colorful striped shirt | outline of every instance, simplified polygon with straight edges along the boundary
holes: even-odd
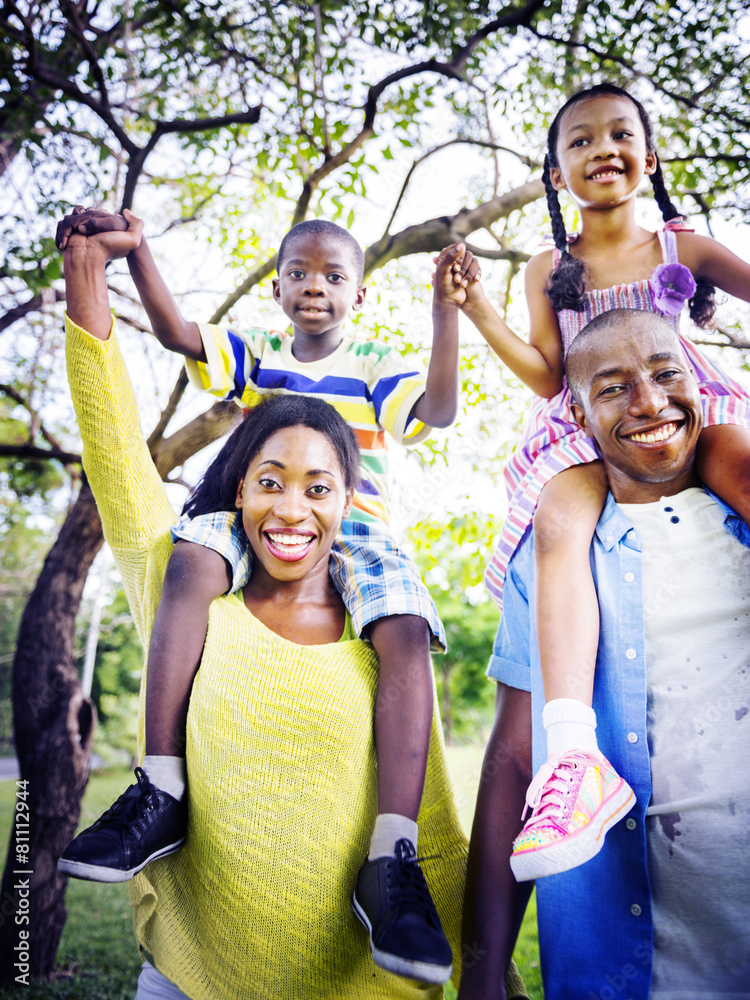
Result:
[[[347,338],[327,357],[311,362],[302,362],[294,357],[292,335],[255,328],[239,333],[204,324],[200,329],[208,362],[187,361],[187,369],[191,382],[200,389],[250,408],[256,405],[262,396],[271,393],[298,393],[319,397],[332,405],[354,430],[362,455],[362,478],[356,491],[350,517],[360,521],[388,520],[387,501],[389,492],[386,432],[399,442],[408,445],[420,443],[433,429],[410,417],[412,409],[425,390],[425,376],[391,347],[372,340]]]

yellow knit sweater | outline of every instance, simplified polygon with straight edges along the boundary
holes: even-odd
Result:
[[[359,640],[304,647],[277,636],[251,615],[238,595],[219,598],[212,604],[204,653],[191,696],[188,723],[189,826],[186,844],[178,853],[149,865],[131,884],[135,931],[143,955],[194,1000],[303,1000],[443,996],[442,988],[420,985],[379,970],[369,957],[366,934],[350,910],[350,899],[359,866],[365,857],[376,811],[376,767],[372,720],[378,672],[375,653]],[[66,321],[69,378],[84,445],[84,464],[142,641],[147,644],[171,547],[170,528],[175,516],[143,439],[133,392],[114,334],[104,343]],[[419,817],[421,855],[439,855],[423,867],[454,954],[454,981],[460,975],[460,924],[467,842],[455,809],[436,705],[424,797]],[[143,752],[144,676],[139,717],[140,747]]]

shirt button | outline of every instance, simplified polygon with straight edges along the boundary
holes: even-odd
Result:
[[[614,538],[615,537],[611,534],[608,534],[606,537],[606,541],[609,543],[613,542]]]
[[[636,650],[632,648],[628,648],[625,653],[626,657],[631,660],[635,659],[637,655]]]
[[[631,817],[626,820],[626,825],[627,829],[631,831],[635,829],[637,825],[636,820]]]
[[[633,573],[629,572],[624,575],[624,581],[627,583],[633,582],[635,577]]]
[[[675,515],[670,518],[671,522],[675,524],[680,522],[678,521],[681,519],[677,516]]]
[[[629,732],[627,735],[627,740],[632,744],[638,743],[638,737],[637,733],[633,732]]]
[[[630,906],[630,911],[633,916],[640,916],[642,913],[642,909],[640,905],[635,903]]]
[[[670,513],[673,511],[673,507],[669,506],[666,506],[664,509],[665,512],[669,512]]]

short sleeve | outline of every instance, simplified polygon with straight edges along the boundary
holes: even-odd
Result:
[[[223,399],[244,402],[249,388],[251,374],[255,363],[262,355],[266,340],[265,330],[251,329],[240,334],[209,324],[198,324],[207,360],[206,362],[198,362],[191,359],[186,359],[186,367],[190,381],[199,390],[206,391]]]
[[[528,593],[531,577],[529,573],[533,556],[530,536],[528,532],[510,561],[503,589],[503,611],[487,673],[491,679],[525,691],[531,691],[531,638],[532,616]]]
[[[432,428],[418,420],[410,418],[412,409],[424,393],[426,380],[424,373],[413,364],[409,363],[393,348],[380,357],[369,382],[369,387],[378,423],[398,442],[408,445],[418,444],[430,435]]]

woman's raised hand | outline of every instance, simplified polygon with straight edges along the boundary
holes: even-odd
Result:
[[[143,222],[126,209],[122,215],[117,215],[96,209],[88,209],[81,206],[75,206],[70,214],[65,216],[57,227],[55,241],[59,250],[63,252],[77,246],[88,244],[85,249],[99,251],[108,260],[121,258],[126,256],[140,245],[143,228]]]

